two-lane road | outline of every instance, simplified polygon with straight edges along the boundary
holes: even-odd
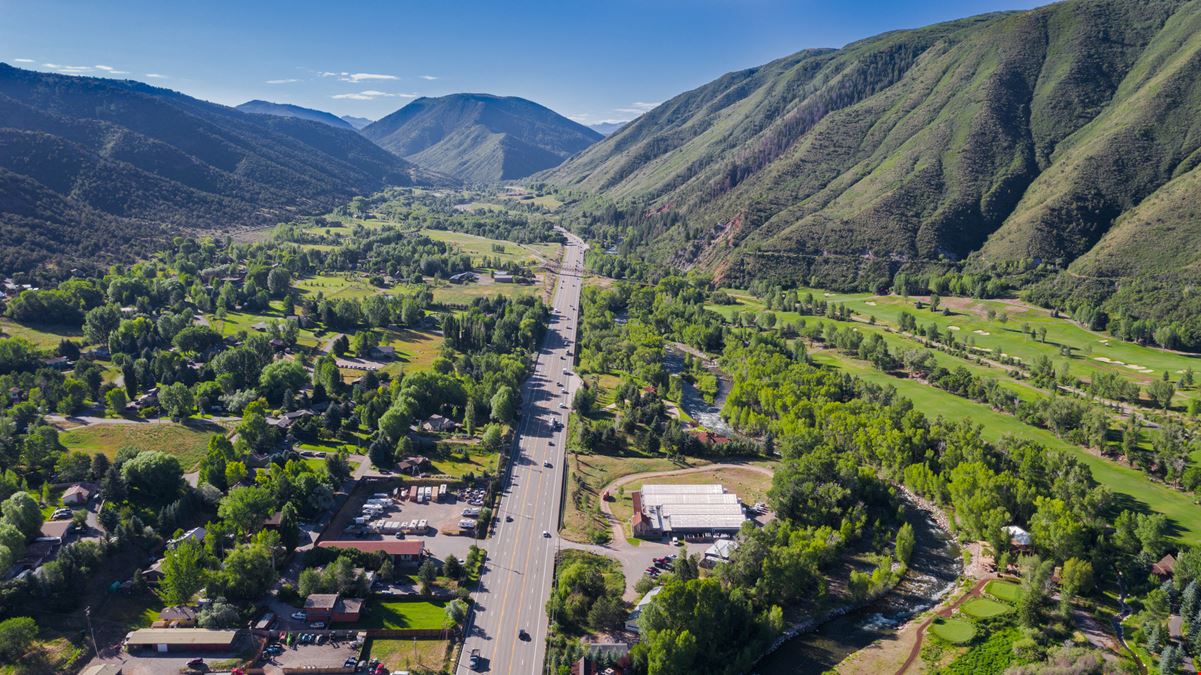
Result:
[[[523,387],[523,412],[514,446],[508,481],[497,514],[499,524],[492,539],[487,543],[488,559],[476,599],[464,649],[455,670],[459,673],[470,672],[469,654],[477,648],[482,658],[481,670],[498,674],[533,674],[543,672],[548,622],[546,611],[558,543],[557,528],[560,505],[567,419],[576,385],[571,370],[575,351],[584,243],[569,233],[552,302],[553,313],[544,342],[535,359],[535,372]]]

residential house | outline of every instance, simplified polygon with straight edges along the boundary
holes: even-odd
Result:
[[[304,608],[307,621],[312,622],[320,621],[328,623],[353,623],[359,621],[365,601],[357,598],[345,598],[337,593],[333,594],[313,594],[306,598]]]
[[[1166,554],[1165,556],[1151,566],[1151,574],[1163,581],[1170,579],[1174,574],[1174,568],[1177,560],[1170,554]]]
[[[646,593],[631,612],[625,624],[626,629],[638,634],[639,630],[637,621],[645,607],[649,604],[658,593],[662,591],[663,586],[657,586]]]
[[[163,609],[160,613],[159,621],[156,623],[156,627],[175,627],[179,628],[190,627],[194,627],[197,622],[198,611],[195,607],[185,606],[171,606]]]
[[[377,540],[328,540],[320,541],[316,546],[323,548],[351,549],[366,552],[382,551],[390,556],[395,564],[415,564],[420,562],[425,556],[424,542],[418,539],[397,540],[393,539],[379,539]]]
[[[453,420],[438,414],[434,414],[421,423],[421,430],[433,433],[445,433],[452,432],[459,427],[459,424]]]
[[[68,506],[79,506],[87,503],[91,495],[91,491],[87,488],[79,484],[75,484],[66,489],[62,496],[63,503]]]

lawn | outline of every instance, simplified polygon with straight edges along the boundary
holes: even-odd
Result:
[[[59,440],[68,449],[90,453],[100,452],[112,458],[122,447],[130,447],[142,450],[158,450],[177,457],[186,472],[194,469],[205,455],[210,437],[214,433],[225,433],[225,429],[218,424],[193,420],[184,425],[171,422],[103,423],[79,427],[60,433]]]
[[[0,336],[25,339],[41,350],[54,350],[63,339],[70,339],[82,342],[82,332],[79,327],[69,326],[43,325],[34,326],[18,323],[8,318],[0,318]]]
[[[1014,609],[1009,605],[986,598],[976,598],[965,603],[962,607],[963,612],[975,618],[985,619],[1001,615],[1012,611]]]
[[[445,609],[446,601],[400,601],[374,602],[369,603],[361,624],[365,628],[402,629],[441,629],[447,627],[448,619]]]
[[[396,351],[396,361],[387,365],[384,370],[393,374],[393,371],[417,372],[432,368],[433,363],[441,354],[444,340],[441,334],[432,331],[403,329],[399,330],[383,329],[381,345],[394,347]]]
[[[975,635],[975,627],[973,623],[967,620],[953,617],[945,618],[939,617],[930,625],[930,632],[941,639],[954,644],[964,644],[970,641]]]
[[[916,408],[947,419],[970,419],[982,426],[982,437],[991,442],[997,442],[1007,434],[1013,434],[1071,454],[1089,467],[1095,480],[1113,491],[1125,508],[1132,508],[1166,515],[1178,530],[1174,535],[1184,543],[1194,544],[1201,541],[1201,510],[1196,507],[1191,496],[1150,480],[1139,470],[1118,464],[1091,453],[1080,447],[1062,440],[1047,430],[1026,425],[1012,416],[997,412],[986,406],[911,379],[894,377],[877,370],[868,364],[830,350],[813,353],[813,361],[842,369],[867,381],[895,387],[900,394],[912,400]]]
[[[393,672],[401,671],[412,672],[443,672],[446,667],[451,643],[447,640],[380,639],[373,638],[367,641],[365,647],[365,658],[379,659],[383,666]]]
[[[558,258],[561,245],[553,243],[524,245],[509,241],[493,239],[465,233],[443,230],[424,229],[420,233],[432,239],[448,243],[472,257],[477,263],[484,258],[499,258],[502,263],[516,262],[521,263],[538,263],[544,258]]]
[[[478,477],[486,472],[495,475],[499,465],[500,454],[478,451],[473,446],[466,456],[457,453],[453,453],[442,450],[443,444],[438,451],[428,456],[436,474],[449,476],[455,479],[460,479],[467,473],[471,473]]]
[[[361,299],[383,292],[383,290],[371,284],[364,278],[356,274],[346,274],[344,275],[319,275],[299,280],[294,283],[295,287],[303,293],[314,295],[320,292],[328,299]]]
[[[1020,597],[1021,591],[1021,587],[1016,583],[998,580],[992,580],[984,588],[985,593],[1008,603],[1016,603]]]
[[[486,274],[477,282],[462,284],[450,284],[438,285],[433,288],[433,298],[435,303],[458,305],[464,305],[468,304],[477,298],[501,295],[511,297],[538,296],[543,290],[543,275],[540,275],[537,282],[530,284],[502,283],[494,283]]]

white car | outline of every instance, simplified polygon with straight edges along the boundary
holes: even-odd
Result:
[[[562,409],[566,409],[567,407],[564,403],[560,403],[559,402],[558,407]]]
[[[326,627],[326,623],[322,621],[317,621],[309,624],[309,627],[313,629],[323,629]]]
[[[547,531],[543,530],[542,535],[544,538],[550,538],[551,536],[551,534]]]
[[[303,611],[298,611],[291,614],[290,617],[294,620],[302,621],[306,619],[306,615]]]

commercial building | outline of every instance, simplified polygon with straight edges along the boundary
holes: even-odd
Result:
[[[364,601],[357,598],[344,598],[335,592],[334,594],[313,594],[306,598],[304,608],[307,621],[311,622],[320,621],[328,623],[353,623],[358,621],[361,617]]]
[[[726,492],[721,484],[692,484],[676,485],[648,484],[632,494],[633,507],[632,528],[636,537],[648,537],[705,534],[731,534],[738,531],[747,518],[736,494]]]
[[[137,630],[128,634],[125,643],[129,651],[152,651],[157,653],[211,651],[216,652],[231,652],[239,631],[233,630],[214,630],[199,628],[151,628]]]
[[[410,563],[419,563],[424,556],[425,550],[424,542],[420,540],[409,540],[381,539],[379,540],[323,540],[316,545],[321,548],[330,548],[351,549],[366,552],[382,551],[392,557],[394,564]]]

